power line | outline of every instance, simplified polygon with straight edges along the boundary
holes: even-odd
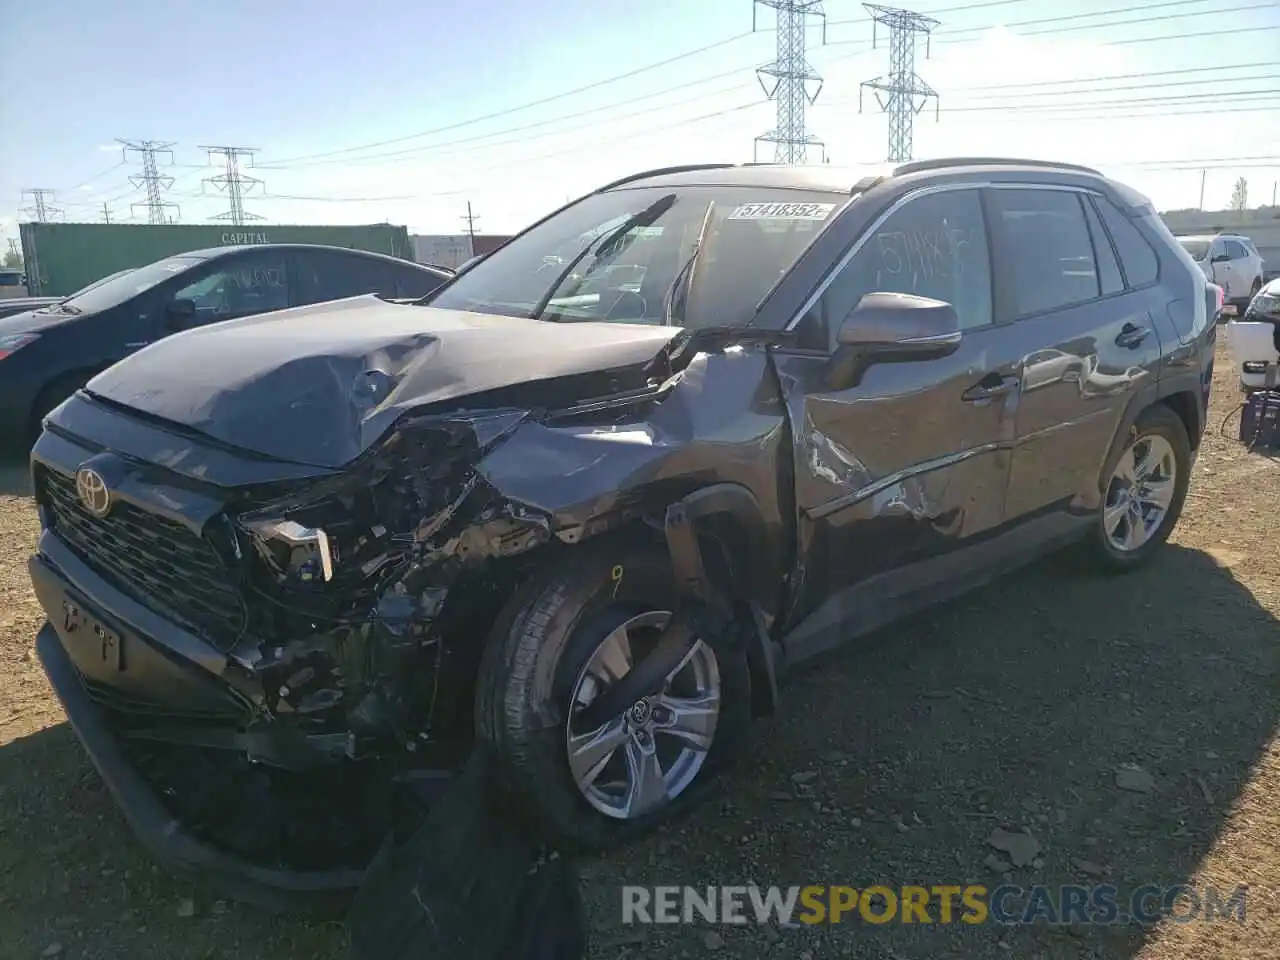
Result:
[[[756,73],[767,98],[776,103],[776,119],[773,129],[755,139],[756,147],[762,142],[775,144],[775,162],[790,165],[806,163],[808,146],[822,146],[822,141],[806,132],[805,109],[815,101],[822,88],[822,78],[807,60],[806,26],[809,16],[821,17],[823,22],[823,43],[826,38],[826,19],[821,0],[753,0],[753,33],[759,5],[772,8],[776,15],[776,51],[774,60],[756,69]],[[811,93],[808,86],[812,83],[816,84]]]
[[[129,140],[117,138],[122,147],[122,156],[126,162],[130,151],[142,154],[142,174],[129,177],[129,182],[136,188],[145,189],[148,222],[152,224],[163,224],[174,219],[166,216],[166,209],[171,208],[180,216],[177,205],[164,201],[161,194],[172,187],[174,180],[173,176],[159,174],[157,159],[157,154],[167,154],[171,164],[173,142],[163,142],[147,140]]]
[[[436,135],[480,123],[565,99],[688,59],[735,43],[752,35],[754,30],[737,34],[634,69],[555,94],[464,120],[396,137],[347,147],[284,158],[269,165],[264,165],[264,169],[273,169],[310,160],[340,156]],[[985,0],[985,2],[966,3],[928,12],[935,13],[951,13],[1024,3],[1030,0]],[[741,74],[739,69],[708,76],[679,87],[681,88]],[[835,20],[829,25],[864,23],[866,18]],[[651,98],[644,96],[624,101],[628,103]],[[351,158],[356,161],[364,158]]]
[[[23,208],[20,212],[30,213],[36,222],[48,222],[52,216],[62,215],[63,211],[59,208],[51,206],[49,202],[54,199],[56,191],[48,188],[27,188],[22,191],[22,197],[32,197],[31,206]]]
[[[320,160],[314,163],[294,163],[289,160],[264,165],[263,169],[287,169],[294,166],[319,166],[334,163],[400,162],[414,159],[423,153],[436,153],[447,147],[485,141],[492,137],[543,127],[606,111],[628,107],[632,104],[654,99],[686,89],[700,89],[707,83],[730,77],[741,76],[737,69],[704,76],[690,82],[674,85],[642,96],[628,98],[579,111],[485,134],[474,135],[440,144],[411,147],[395,151],[342,160]],[[1272,24],[1261,26],[1184,34],[1124,39],[1110,42],[1111,46],[1161,41],[1232,35],[1247,30],[1263,30],[1276,29]],[[1225,64],[1202,68],[1193,68],[1183,71],[1154,71],[1143,74],[1117,75],[1111,78],[1120,79],[1129,76],[1146,76],[1171,75],[1182,72],[1191,73],[1199,71],[1230,70],[1244,65]],[[1067,17],[1041,18],[1017,22],[1017,27],[1058,22],[1076,19],[1083,15],[1074,15]],[[999,0],[997,3],[969,4],[932,11],[936,13],[973,9],[990,6],[1002,5],[1006,0]],[[477,123],[491,115],[460,122],[436,130],[455,129]],[[1121,8],[1113,12],[1129,12],[1137,10],[1153,9],[1170,5],[1165,3],[1144,6]],[[937,35],[988,30],[991,27],[977,27],[960,30],[940,30]],[[1035,86],[1076,82],[1072,81],[1056,80],[1029,83],[1025,86]],[[642,111],[630,111],[631,115],[641,112],[655,112],[678,104],[661,105]],[[747,84],[739,84],[721,91],[727,93],[746,88]],[[1153,20],[1177,19],[1190,15],[1186,13]],[[371,148],[375,144],[367,144],[360,147],[347,148],[348,151]],[[508,109],[501,113],[514,113],[528,105]],[[866,43],[869,50],[873,41],[859,40],[843,42]],[[835,58],[836,61],[862,55],[858,53]],[[1273,62],[1248,65],[1253,67],[1274,66]],[[1109,23],[1088,24],[1089,27],[1110,27]],[[948,42],[971,42],[977,38],[963,38]],[[333,155],[331,151],[325,154],[313,154],[308,157],[320,157]],[[1000,87],[1022,86],[1023,84],[1014,83],[998,85]],[[420,135],[412,135],[397,139],[402,141],[416,138]],[[1184,4],[1191,0],[1174,0],[1173,5]],[[1057,30],[1040,31],[1035,35],[1053,33]],[[1024,0],[1007,0],[1009,2],[1024,2]],[[841,42],[832,42],[829,46],[836,46]],[[985,89],[995,89],[997,85],[993,85]],[[1099,16],[1098,12],[1086,16]],[[424,131],[422,135],[437,131]],[[545,103],[546,99],[537,103]]]
[[[287,158],[282,163],[342,155],[427,137],[547,104],[675,63],[730,44],[749,36],[751,32],[743,32],[716,42],[619,74],[553,95],[457,122],[389,139],[344,148]]]
[[[227,220],[238,227],[248,220],[263,220],[262,216],[245,211],[243,204],[243,195],[252,191],[255,186],[262,186],[264,181],[240,172],[239,165],[241,158],[247,159],[251,166],[256,149],[232,146],[205,146],[211,162],[215,156],[221,157],[225,168],[222,174],[206,178],[201,182],[210,184],[227,193],[229,200],[229,211],[211,217],[212,220]]]
[[[890,72],[887,80],[882,76],[860,84],[859,93],[860,113],[862,89],[873,89],[882,110],[888,114],[888,158],[890,162],[911,160],[913,148],[913,121],[930,97],[937,101],[937,92],[915,72],[915,58],[917,34],[925,34],[927,57],[929,35],[940,21],[904,9],[864,3],[873,20],[873,50],[876,42],[875,25],[888,26],[890,33]],[[880,94],[888,94],[887,102]]]

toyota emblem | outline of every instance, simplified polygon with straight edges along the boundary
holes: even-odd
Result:
[[[76,472],[76,487],[78,496],[87,511],[96,517],[105,517],[111,509],[111,494],[102,476],[91,468],[83,467]]]

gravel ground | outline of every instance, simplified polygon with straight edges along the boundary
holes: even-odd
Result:
[[[729,776],[723,800],[628,852],[585,865],[596,958],[747,956],[788,958],[1087,957],[1280,958],[1280,626],[1280,541],[1275,530],[1280,491],[1280,460],[1247,453],[1217,429],[1238,398],[1220,360],[1210,435],[1197,465],[1187,509],[1168,549],[1146,570],[1117,580],[1094,577],[1071,556],[1056,557],[976,594],[878,635],[798,679],[786,692],[783,715],[759,729],[756,757]],[[139,960],[334,958],[344,955],[344,934],[339,924],[270,915],[216,900],[192,881],[174,879],[143,856],[64,722],[30,648],[41,618],[23,567],[37,530],[20,467],[0,476],[0,709],[0,957],[135,958]],[[1246,923],[1170,923],[1150,929],[847,924],[801,929],[668,927],[620,928],[619,884],[999,884],[1005,876],[1015,883],[1207,884],[1250,887]],[[1022,868],[1000,862],[988,841],[995,829],[1028,830],[1039,850]]]

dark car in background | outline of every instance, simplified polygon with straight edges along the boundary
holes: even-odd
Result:
[[[0,318],[0,447],[20,449],[34,441],[42,418],[95,374],[145,346],[171,334],[220,321],[370,293],[390,298],[420,298],[454,276],[451,271],[364,251],[314,245],[264,244],[218,248],[181,254],[104,278],[65,298],[58,298],[38,309]]]
[[[22,313],[45,309],[72,298],[77,297],[99,286],[132,272],[132,267],[112,273],[93,282],[67,296],[26,297],[6,300],[0,299],[0,318]]]
[[[1206,422],[1219,296],[1143,197],[1088,168],[1013,160],[918,161],[860,181],[827,167],[703,166],[659,170],[613,183],[549,215],[415,305],[359,297],[180,333],[107,370],[50,415],[31,459],[43,530],[29,572],[47,619],[35,647],[72,724],[140,835],[167,857],[237,875],[239,886],[311,890],[355,882],[420,786],[480,742],[493,746],[531,814],[572,845],[605,848],[650,829],[692,802],[741,745],[751,717],[773,710],[778,679],[817,654],[1069,544],[1084,543],[1100,570],[1127,571],[1154,557],[1177,521]]]

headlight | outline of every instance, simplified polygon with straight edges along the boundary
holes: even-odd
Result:
[[[1245,316],[1254,316],[1271,318],[1280,317],[1280,295],[1264,293],[1259,293],[1250,304]]]
[[[38,339],[40,335],[33,333],[24,333],[4,336],[0,337],[0,360],[6,358],[18,350]]]

